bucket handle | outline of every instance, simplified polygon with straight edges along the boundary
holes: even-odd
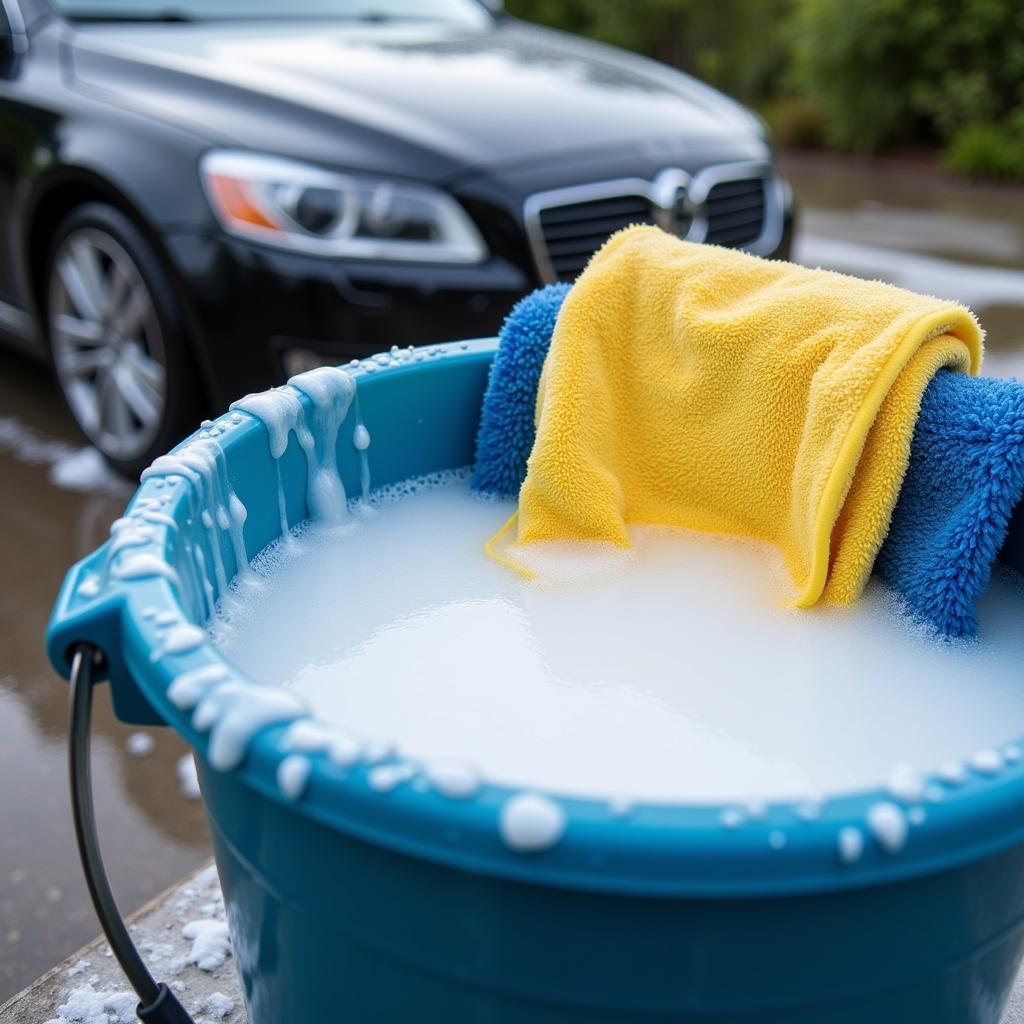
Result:
[[[69,776],[72,815],[78,851],[91,900],[100,924],[113,953],[140,1000],[136,1010],[137,1017],[145,1024],[194,1024],[193,1020],[166,983],[155,981],[132,940],[112,893],[99,846],[93,800],[90,753],[93,681],[96,671],[105,665],[105,657],[100,649],[90,644],[82,643],[73,647],[70,673]]]

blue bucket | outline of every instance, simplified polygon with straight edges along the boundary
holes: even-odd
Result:
[[[406,782],[384,793],[370,783],[368,763],[340,767],[322,752],[308,755],[309,778],[299,797],[282,785],[281,765],[291,754],[282,738],[299,712],[288,700],[269,701],[255,735],[205,732],[167,691],[182,678],[265,698],[268,690],[242,677],[194,628],[238,566],[229,531],[201,517],[202,498],[187,476],[147,477],[129,507],[127,529],[68,572],[46,638],[53,665],[67,676],[71,648],[86,641],[105,652],[115,711],[126,723],[171,725],[195,750],[240,973],[252,1024],[299,1024],[332,1020],[512,1024],[684,1021],[732,1024],[997,1024],[1024,947],[1024,763],[1014,747],[999,765],[980,764],[959,779],[929,779],[927,815],[897,852],[872,837],[864,822],[892,795],[871,791],[831,800],[818,811],[779,802],[737,822],[716,806],[638,806],[627,812],[596,801],[551,797],[565,815],[565,832],[550,848],[516,852],[500,840],[499,819],[513,792],[490,784],[461,800]],[[497,343],[481,341],[375,358],[352,367],[358,393],[333,452],[349,493],[360,487],[360,460],[349,439],[359,414],[373,437],[370,463],[374,486],[470,464],[485,379]],[[213,471],[245,506],[244,555],[249,559],[281,535],[280,478],[288,523],[307,518],[307,459],[293,435],[281,459],[272,458],[268,430],[257,418],[238,412],[221,417],[175,450],[187,451],[198,435],[222,453]]]

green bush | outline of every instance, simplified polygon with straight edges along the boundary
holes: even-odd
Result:
[[[993,121],[1006,116],[1024,97],[1024,5],[1016,0],[794,0],[791,85],[820,105],[827,118],[829,141],[842,148],[871,152],[896,143],[948,140],[966,124]]]
[[[974,178],[1007,179],[1024,179],[1024,133],[1010,125],[980,122],[965,126],[953,136],[944,154],[944,161],[947,167],[957,173]],[[1017,117],[1016,121],[1024,121],[1024,117]]]
[[[788,61],[788,44],[783,27],[793,0],[627,0],[507,0],[506,7],[512,15],[583,35],[642,53],[690,72],[734,96],[751,101],[775,93]]]

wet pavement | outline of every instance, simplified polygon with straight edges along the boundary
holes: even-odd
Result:
[[[50,482],[54,473],[75,483],[96,475],[70,420],[54,395],[46,370],[18,356],[0,351],[0,690],[0,1003],[95,935],[98,929],[77,864],[67,798],[65,747],[67,686],[50,670],[41,645],[49,612],[66,567],[104,541],[110,522],[118,516],[131,489],[108,480],[100,493],[79,492]],[[180,795],[175,765],[187,748],[167,730],[149,730],[155,744],[147,757],[129,753],[128,738],[138,731],[115,722],[110,710],[107,686],[97,690],[94,730],[94,780],[101,835],[115,892],[123,908],[133,909],[209,858],[209,846],[201,804]]]
[[[41,649],[48,613],[66,567],[105,540],[109,523],[118,516],[130,490],[107,479],[98,491],[72,490],[96,476],[89,457],[51,388],[45,370],[17,355],[0,352],[0,646],[0,1003],[94,936],[97,929],[79,873],[67,807],[65,767],[66,687],[51,671]],[[1024,188],[977,188],[922,174],[869,171],[850,163],[803,159],[787,161],[787,170],[802,206],[802,233],[794,255],[805,263],[830,267],[961,300],[975,309],[988,331],[986,370],[997,375],[1024,375]],[[94,766],[97,806],[110,874],[123,910],[132,910],[207,859],[209,847],[201,805],[182,796],[175,766],[186,748],[166,730],[150,730],[154,749],[143,757],[129,751],[129,738],[137,731],[113,721],[105,687],[99,688],[96,708]]]
[[[800,229],[793,257],[804,264],[835,269],[863,277],[883,279],[910,289],[960,301],[974,310],[986,331],[985,374],[1024,377],[1024,186],[973,185],[930,173],[916,173],[907,169],[878,170],[854,162],[820,158],[789,158],[783,165],[801,206]]]

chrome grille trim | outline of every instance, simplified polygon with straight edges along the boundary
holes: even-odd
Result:
[[[685,239],[699,242],[704,241],[713,225],[709,225],[707,202],[714,188],[722,184],[761,182],[763,189],[763,212],[760,235],[750,241],[744,241],[739,247],[757,255],[769,255],[779,246],[783,232],[784,186],[773,165],[766,161],[746,161],[705,167],[691,175],[678,168],[666,168],[653,179],[626,178],[566,187],[533,194],[524,203],[524,222],[530,247],[539,276],[547,284],[560,279],[553,261],[542,218],[544,214],[564,207],[615,199],[639,199],[646,203],[648,216],[642,220],[673,232],[673,206],[680,187],[684,187],[695,212]],[[584,234],[569,237],[590,237]]]

